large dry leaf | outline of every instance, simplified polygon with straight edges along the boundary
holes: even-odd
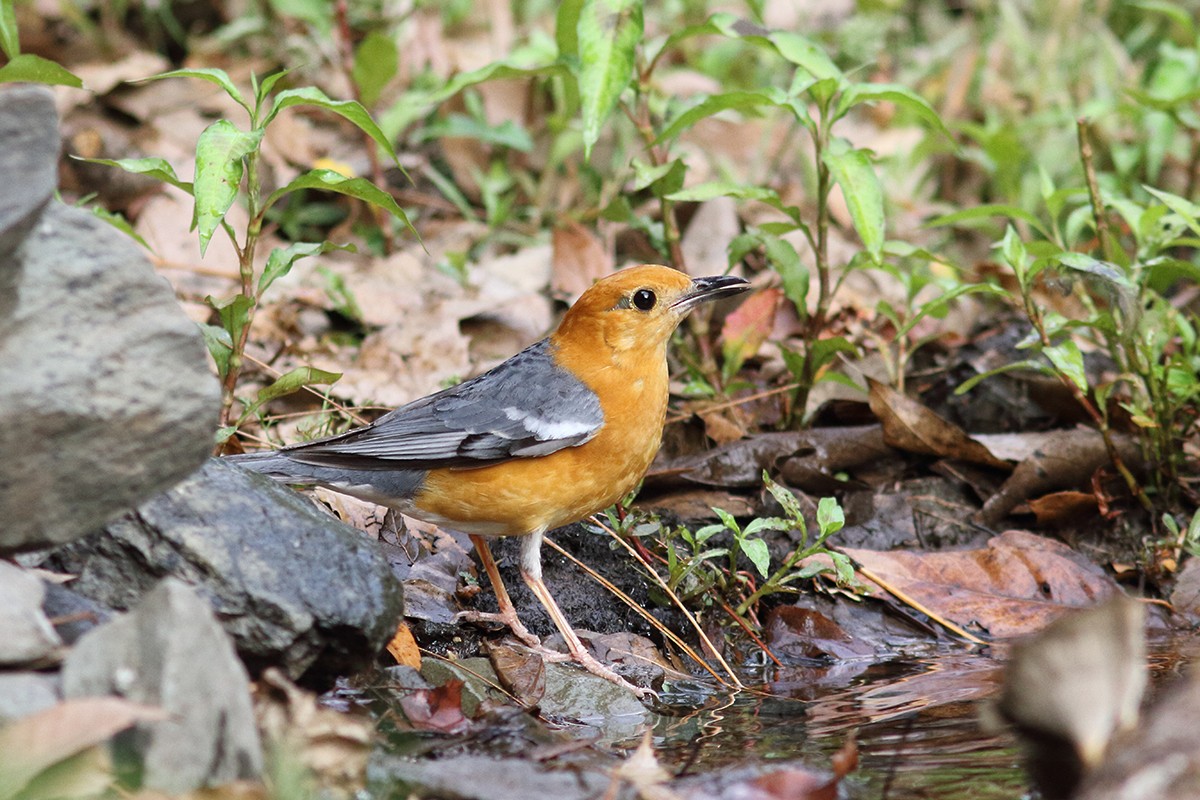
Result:
[[[554,228],[552,236],[553,255],[551,281],[551,289],[554,296],[572,303],[598,280],[612,273],[615,266],[613,255],[593,232],[573,220],[567,220]]]
[[[166,719],[165,711],[157,707],[138,704],[115,697],[90,697],[67,700],[41,712],[17,720],[0,729],[0,800],[6,800],[14,796],[41,772],[106,740],[137,723]]]
[[[957,426],[945,420],[915,400],[874,379],[868,378],[870,409],[882,423],[885,441],[893,447],[910,452],[947,458],[960,459],[1005,470],[1011,469],[1011,465],[993,455],[986,447],[975,441]]]
[[[997,493],[987,500],[981,513],[982,522],[987,525],[994,525],[1020,503],[1030,498],[1063,489],[1079,489],[1088,487],[1092,475],[1100,468],[1111,464],[1103,436],[1096,430],[1079,428],[1074,430],[1059,431],[1042,440],[1032,453],[1019,464]],[[1140,452],[1135,442],[1128,437],[1116,436],[1114,443],[1121,458],[1136,471],[1140,469]]]
[[[842,551],[898,590],[952,622],[1002,638],[1018,636],[1038,631],[1068,610],[1090,606],[1121,592],[1113,579],[1065,544],[1023,531],[1011,530],[990,539],[985,549],[942,552],[876,551],[847,548]]]
[[[730,243],[741,231],[736,202],[732,197],[719,197],[701,203],[695,212],[682,238],[680,245],[683,255],[683,263],[688,273],[694,276],[704,276],[724,273],[729,266],[728,249]]]

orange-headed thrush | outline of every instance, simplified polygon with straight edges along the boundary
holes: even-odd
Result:
[[[544,532],[580,520],[622,499],[640,480],[660,446],[668,398],[667,348],[671,335],[685,314],[698,303],[744,292],[750,285],[740,278],[726,276],[691,279],[672,268],[646,265],[625,269],[592,285],[568,311],[554,333],[477,377],[398,408],[369,425],[342,434],[267,452],[230,457],[237,463],[292,485],[317,485],[394,508],[404,514],[469,533],[497,592],[501,619],[524,641],[536,646],[537,640],[518,620],[483,536],[524,536],[520,573],[562,634],[572,657],[592,672],[643,694],[587,652],[541,579],[540,548]]]

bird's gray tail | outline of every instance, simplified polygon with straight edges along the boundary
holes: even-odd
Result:
[[[222,460],[233,463],[268,476],[276,480],[294,485],[315,485],[321,483],[321,477],[316,474],[312,466],[294,460],[276,451],[264,451],[260,452],[226,456]]]

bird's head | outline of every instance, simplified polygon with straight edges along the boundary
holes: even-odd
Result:
[[[750,288],[748,281],[732,276],[705,277],[692,279],[677,270],[657,265],[643,265],[622,270],[597,282],[585,292],[566,314],[552,339],[561,347],[569,342],[595,346],[602,343],[614,354],[647,353],[664,348],[672,333],[688,311],[700,303],[740,293]]]

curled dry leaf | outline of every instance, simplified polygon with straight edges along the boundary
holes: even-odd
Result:
[[[1011,470],[1011,465],[993,455],[985,446],[974,440],[957,426],[945,420],[917,401],[881,382],[868,377],[870,409],[882,424],[885,441],[891,446],[909,452],[946,458],[960,459],[1004,470]]]
[[[256,687],[255,708],[258,724],[265,738],[273,742],[310,770],[319,785],[342,796],[349,796],[364,786],[372,738],[372,725],[363,716],[341,712],[319,704],[315,695],[294,685],[278,669],[265,670]]]
[[[679,800],[680,796],[668,787],[673,776],[660,765],[653,750],[650,730],[646,730],[639,745],[629,758],[616,767],[613,773],[614,784],[627,781],[635,790],[641,800]],[[617,794],[613,790],[612,797]]]
[[[525,647],[504,645],[490,647],[487,654],[501,684],[518,699],[523,706],[530,708],[535,707],[545,694],[546,687],[545,662],[542,656]]]
[[[1098,431],[1082,428],[1060,431],[1047,438],[1026,458],[1020,463],[997,493],[988,499],[981,513],[981,520],[986,525],[994,525],[1018,505],[1032,497],[1063,489],[1086,487],[1096,470],[1111,463],[1103,437]],[[1140,470],[1140,453],[1136,443],[1127,437],[1118,436],[1114,438],[1118,455],[1136,470]]]
[[[421,655],[417,644],[407,623],[400,621],[395,634],[387,646],[388,651],[399,665],[408,666],[420,671],[421,663]]]
[[[168,717],[159,707],[143,705],[114,697],[90,697],[67,700],[43,711],[17,720],[0,729],[0,800],[6,800],[16,795],[43,771],[107,740],[116,734],[140,722],[160,721]]]
[[[1018,636],[1038,631],[1070,609],[1087,607],[1120,592],[1115,582],[1097,567],[1063,543],[1013,529],[990,539],[984,549],[942,552],[875,551],[846,548],[841,551],[909,597],[964,628],[981,630],[999,638]]]

